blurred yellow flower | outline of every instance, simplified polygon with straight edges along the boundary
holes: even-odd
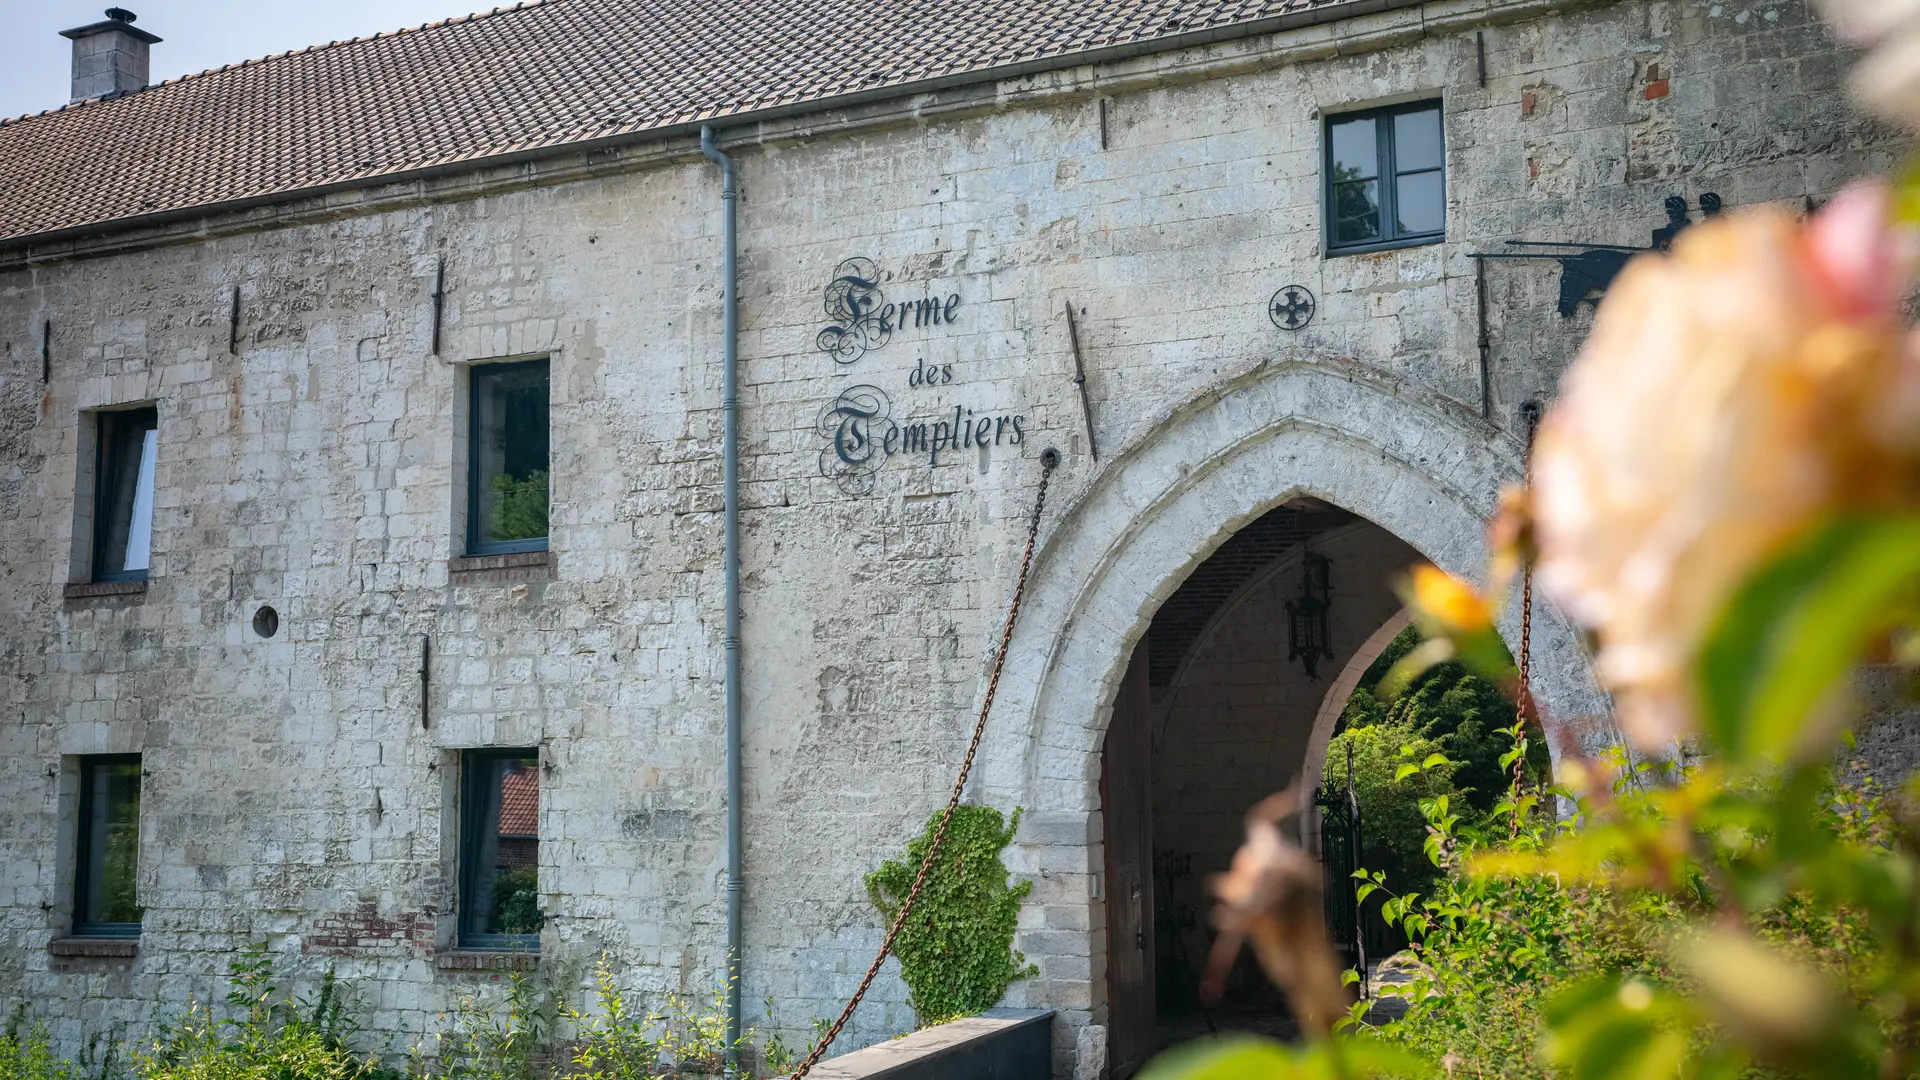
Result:
[[[1409,582],[1411,603],[1416,610],[1434,623],[1450,637],[1484,631],[1492,627],[1493,615],[1491,607],[1481,595],[1468,584],[1430,564],[1421,564],[1412,568]]]
[[[1812,224],[1770,208],[1734,213],[1683,232],[1669,256],[1636,257],[1611,287],[1582,354],[1564,378],[1561,398],[1541,425],[1536,446],[1533,504],[1541,586],[1574,620],[1598,633],[1598,677],[1616,695],[1622,727],[1641,747],[1661,748],[1690,726],[1694,703],[1687,675],[1695,651],[1726,601],[1754,570],[1818,517],[1846,507],[1914,505],[1920,488],[1920,353],[1901,346],[1896,312],[1902,281],[1883,189],[1843,191]]]

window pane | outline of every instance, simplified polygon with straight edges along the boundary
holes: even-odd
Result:
[[[539,539],[548,536],[549,476],[549,373],[546,361],[478,368],[473,375],[475,498],[475,541],[482,545]]]
[[[143,914],[135,901],[141,768],[138,761],[91,764],[85,767],[87,818],[82,824],[83,868],[85,887],[79,921],[83,923],[139,923]]]
[[[1362,243],[1380,238],[1380,219],[1378,189],[1378,180],[1338,184],[1334,190],[1334,244]]]
[[[1430,108],[1397,115],[1393,118],[1394,157],[1396,170],[1403,173],[1442,167],[1442,139],[1439,108]]]
[[[481,833],[472,849],[476,863],[474,881],[475,895],[470,898],[478,932],[489,934],[538,934],[543,921],[538,905],[538,814],[539,774],[537,753],[507,757],[488,756],[479,762],[484,784],[485,811],[481,818]]]
[[[101,450],[95,512],[100,515],[96,537],[95,577],[104,579],[142,577],[149,566],[158,416],[152,409],[101,414]]]
[[[1438,171],[1399,176],[1396,191],[1396,212],[1399,232],[1404,235],[1440,232],[1444,227],[1444,202],[1442,173]]]
[[[1330,126],[1330,140],[1333,169],[1332,182],[1370,179],[1379,176],[1379,158],[1374,118],[1366,118],[1335,123]]]

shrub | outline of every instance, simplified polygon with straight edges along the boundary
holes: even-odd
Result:
[[[24,1020],[24,1005],[11,1016],[4,1034],[0,1034],[0,1080],[80,1080],[80,1073],[69,1063],[59,1058],[53,1053],[48,1032],[44,1024],[36,1024],[21,1031]]]
[[[191,999],[182,1014],[158,1020],[150,1047],[134,1055],[134,1069],[141,1080],[388,1080],[391,1074],[380,1068],[376,1056],[358,1057],[346,1044],[354,1031],[342,990],[329,971],[316,994],[302,1003],[282,995],[274,980],[273,961],[262,946],[244,948],[234,966],[233,985],[225,1000],[234,1015],[219,1020],[211,1006]]]

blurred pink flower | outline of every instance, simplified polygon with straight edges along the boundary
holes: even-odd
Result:
[[[1562,396],[1541,426],[1536,450],[1534,500],[1541,585],[1572,618],[1598,634],[1598,677],[1617,696],[1620,722],[1637,745],[1658,749],[1691,726],[1690,662],[1724,603],[1752,572],[1817,518],[1845,507],[1920,503],[1920,350],[1901,344],[1896,305],[1905,280],[1884,188],[1858,187],[1842,193],[1811,223],[1770,208],[1735,213],[1687,230],[1668,255],[1635,258],[1609,290],[1590,339],[1564,380]]]
[[[1853,90],[1855,98],[1872,110],[1913,130],[1920,130],[1920,0],[1820,0],[1829,22],[1843,39],[1869,50],[1853,71]]]

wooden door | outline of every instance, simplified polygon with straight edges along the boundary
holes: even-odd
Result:
[[[1139,1069],[1156,1048],[1151,809],[1151,732],[1146,643],[1143,639],[1133,654],[1119,691],[1103,749],[1101,792],[1104,832],[1107,926],[1108,1052],[1110,1077],[1123,1080]]]

